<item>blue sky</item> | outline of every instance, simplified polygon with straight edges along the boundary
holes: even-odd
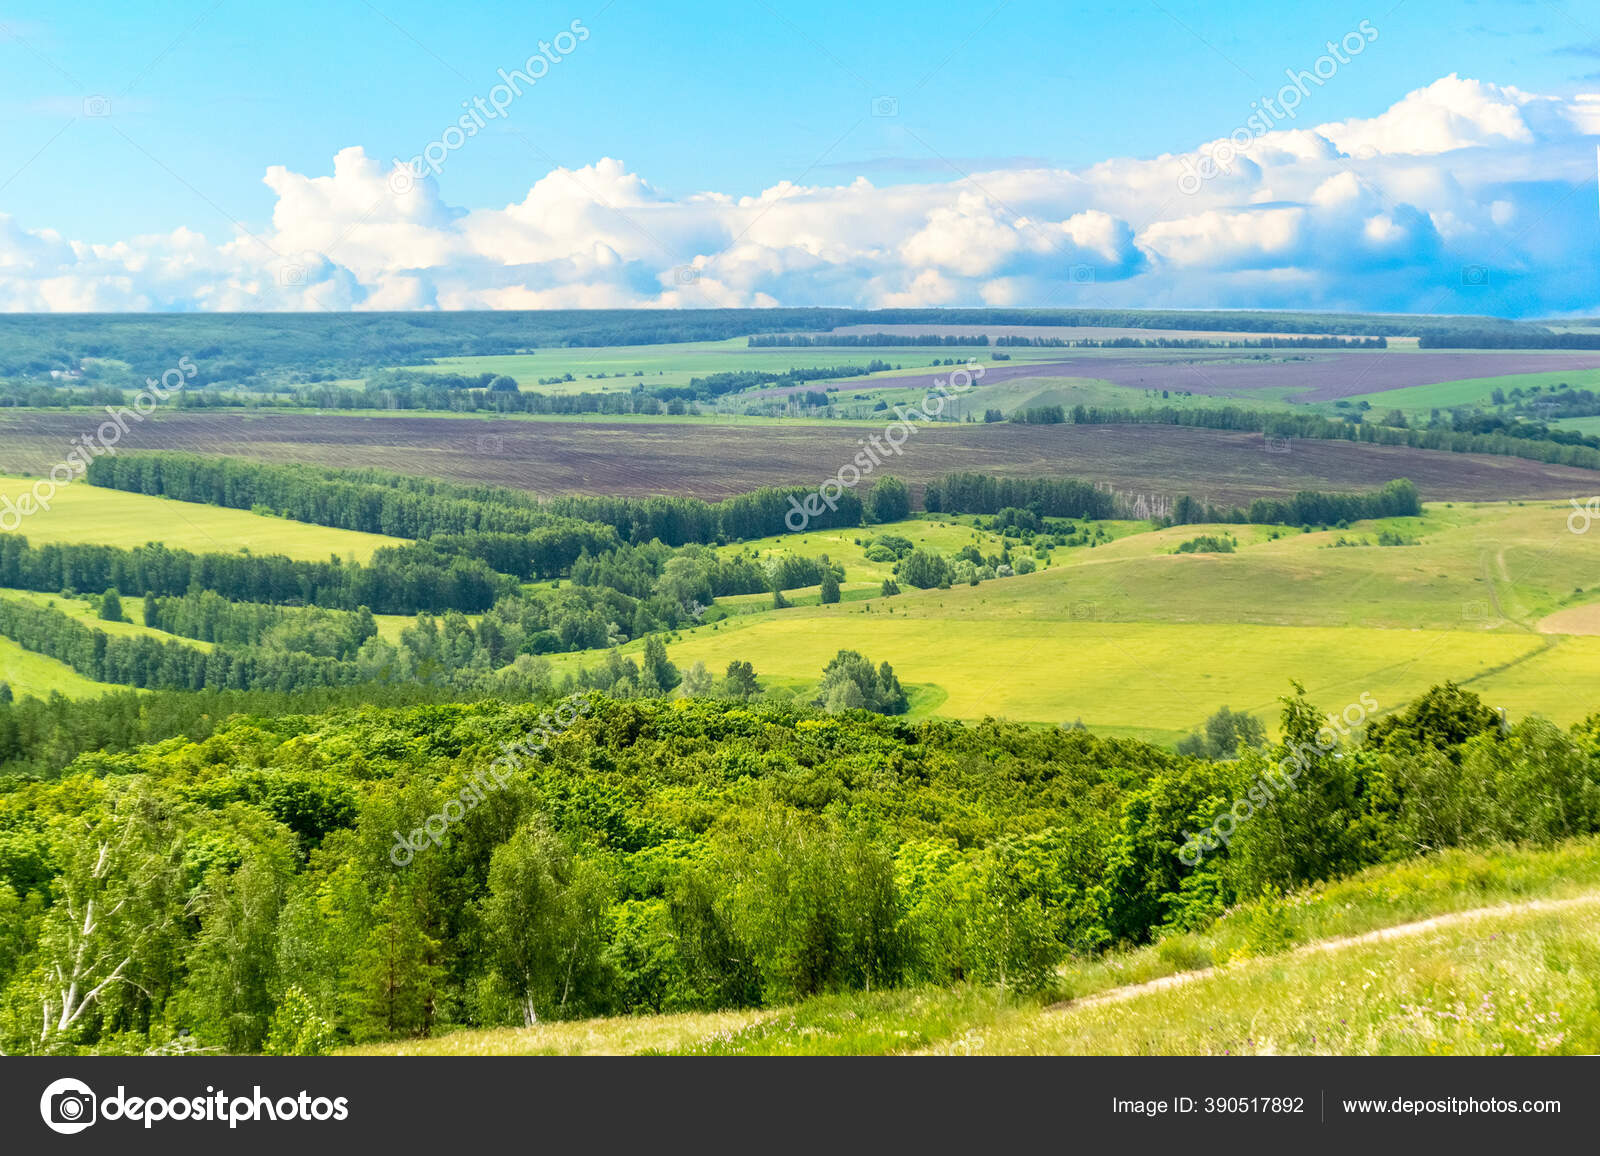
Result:
[[[1365,19],[1379,32],[1369,48],[1306,98],[1293,127],[1377,117],[1408,95],[1451,75],[1557,99],[1600,90],[1600,10],[1558,1],[1396,4],[1212,2],[892,4],[827,0],[586,5],[335,0],[257,4],[233,0],[158,3],[10,3],[0,14],[0,111],[10,146],[0,165],[0,209],[14,228],[102,246],[181,228],[222,244],[240,227],[265,236],[283,197],[262,178],[274,167],[310,178],[327,177],[340,150],[355,148],[383,163],[417,154],[475,98],[576,18],[591,36],[428,180],[439,221],[522,202],[545,175],[614,158],[661,197],[679,203],[699,192],[751,198],[786,181],[805,186],[962,184],[975,174],[1029,169],[1080,173],[1101,162],[1185,153],[1240,126],[1256,101]],[[874,299],[858,269],[855,301]],[[1588,307],[1570,295],[1538,307]],[[716,256],[687,248],[674,261]]]

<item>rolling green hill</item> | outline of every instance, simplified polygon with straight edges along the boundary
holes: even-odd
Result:
[[[991,715],[1042,723],[1082,721],[1101,730],[1170,742],[1185,731],[1150,727],[1151,703],[1161,703],[1161,717],[1194,726],[1223,703],[1268,718],[1287,678],[1302,678],[1321,700],[1349,702],[1367,690],[1385,710],[1397,708],[1428,686],[1447,678],[1470,685],[1496,705],[1572,723],[1590,709],[1575,689],[1600,663],[1600,641],[1581,616],[1545,621],[1550,614],[1600,601],[1600,534],[1576,535],[1566,527],[1567,507],[1555,503],[1430,505],[1423,516],[1309,533],[1254,526],[1184,526],[1138,532],[1136,523],[1107,523],[1115,542],[1052,551],[1047,570],[978,584],[773,611],[764,595],[727,600],[741,615],[683,632],[668,648],[680,668],[702,661],[715,673],[735,659],[753,662],[758,673],[805,692],[843,645],[892,664],[903,682],[928,688],[914,709],[967,720]],[[946,552],[970,540],[987,554],[998,540],[952,519],[929,518],[869,531],[829,531],[755,544],[760,552],[786,548],[844,563],[847,588],[870,593],[890,567],[866,561],[862,545],[876,532],[894,532]],[[1235,554],[1175,554],[1178,544],[1202,534],[1227,532],[1240,541]],[[599,659],[589,654],[555,656],[562,669]],[[1384,530],[1416,545],[1377,546]]]

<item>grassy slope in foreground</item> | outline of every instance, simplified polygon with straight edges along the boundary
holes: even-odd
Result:
[[[131,548],[155,542],[200,553],[231,553],[246,549],[258,554],[283,554],[295,559],[324,560],[333,554],[365,561],[380,547],[401,544],[399,539],[308,524],[236,510],[96,487],[79,480],[57,491],[49,508],[24,519],[17,532],[35,544],[68,542]],[[0,475],[0,498],[16,499],[31,490],[39,479]]]
[[[1077,1052],[1092,1054],[1226,1054],[1281,1052],[1332,1054],[1585,1054],[1600,1050],[1600,842],[1586,838],[1551,849],[1443,853],[1369,871],[1299,893],[1264,912],[1258,904],[1237,909],[1205,931],[1063,969],[1061,993],[1081,1002],[1056,1007],[982,988],[920,989],[820,997],[789,1008],[617,1018],[456,1033],[433,1039],[351,1049],[359,1054],[432,1055],[597,1054],[670,1051],[698,1054],[821,1054]],[[1215,969],[1188,982],[1131,993],[1127,986],[1194,972]],[[1387,938],[1360,939],[1381,930]]]

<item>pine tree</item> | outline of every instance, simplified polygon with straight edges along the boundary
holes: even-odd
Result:
[[[356,1033],[364,1038],[386,1038],[402,1035],[425,1035],[431,1026],[443,970],[437,962],[441,944],[425,932],[412,897],[404,893],[397,883],[391,883],[387,894],[374,910],[375,924],[353,961],[355,987],[352,1000]]]

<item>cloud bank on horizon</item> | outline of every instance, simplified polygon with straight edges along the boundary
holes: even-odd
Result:
[[[450,206],[432,176],[410,181],[358,146],[340,150],[327,177],[270,167],[263,178],[277,198],[270,224],[217,242],[190,228],[108,244],[81,243],[0,213],[0,309],[11,311],[356,310],[790,306],[1006,306],[1336,309],[1550,316],[1600,311],[1600,222],[1595,189],[1600,94],[1555,98],[1452,74],[1407,95],[1377,117],[1258,132],[1242,108],[1239,132],[1181,155],[1110,159],[1077,171],[1037,167],[969,173],[948,181],[876,187],[862,176],[845,185],[780,184],[751,197],[708,192],[669,199],[615,158],[546,174],[516,203],[493,209]]]

